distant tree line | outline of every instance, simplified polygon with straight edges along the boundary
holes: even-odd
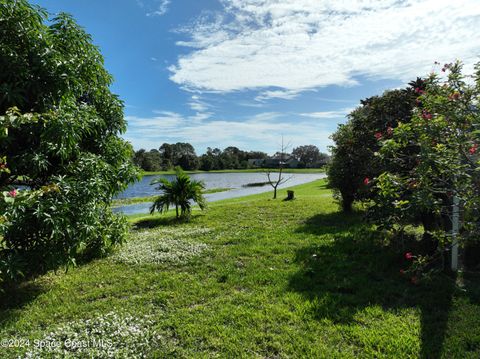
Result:
[[[206,152],[198,157],[193,146],[189,143],[178,142],[174,144],[164,143],[157,149],[153,149],[149,150],[141,149],[135,152],[133,159],[134,163],[144,171],[153,171],[168,170],[178,166],[185,170],[195,170],[199,169],[205,171],[231,169],[243,169],[259,167],[278,167],[278,161],[282,160],[290,162],[290,167],[301,168],[310,168],[321,167],[328,163],[329,159],[328,155],[320,152],[316,146],[312,145],[300,146],[293,149],[292,153],[287,153],[283,154],[277,153],[269,158],[267,153],[259,151],[244,151],[234,146],[230,146],[222,150],[218,148],[213,148],[208,147]]]

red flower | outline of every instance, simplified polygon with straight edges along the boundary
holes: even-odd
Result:
[[[370,179],[367,177],[366,177],[363,182],[366,186],[367,185],[370,183]]]
[[[377,140],[380,140],[382,137],[383,136],[381,132],[376,132],[375,135],[374,135]]]
[[[474,154],[475,154],[478,148],[478,144],[474,144],[469,150],[469,153],[473,155]]]
[[[422,114],[422,118],[428,120],[432,118],[432,114],[428,113],[427,111],[423,111]]]
[[[16,197],[17,195],[17,191],[14,189],[8,192],[11,197]]]
[[[406,254],[405,252],[405,257],[407,260],[411,260],[413,258],[413,254],[411,252],[407,252]]]

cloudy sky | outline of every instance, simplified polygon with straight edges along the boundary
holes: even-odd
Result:
[[[277,151],[282,134],[292,145],[315,144],[324,152],[330,143],[329,136],[362,98],[381,93],[386,89],[399,87],[415,78],[438,70],[433,62],[445,63],[460,59],[465,63],[467,72],[480,57],[480,42],[478,36],[480,25],[480,0],[420,0],[416,1],[388,0],[377,1],[327,0],[34,0],[53,14],[62,11],[70,12],[92,37],[104,54],[107,68],[115,78],[113,89],[125,102],[125,114],[130,126],[125,136],[136,148],[157,148],[164,142],[191,142],[200,154],[209,146],[223,148],[231,145],[250,150]]]

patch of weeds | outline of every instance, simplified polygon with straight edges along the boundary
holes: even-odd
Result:
[[[113,312],[90,319],[67,322],[59,325],[29,346],[29,351],[24,354],[23,358],[129,358],[146,358],[146,354],[160,347],[164,348],[169,345],[164,337],[157,333],[154,329],[156,322],[152,315],[136,316],[129,314]]]
[[[205,243],[197,242],[191,240],[212,233],[211,229],[205,228],[183,228],[173,228],[144,231],[140,231],[135,234],[135,238],[129,241],[116,253],[111,257],[114,261],[127,264],[159,264],[163,263],[184,264],[194,257],[201,255],[208,247]]]

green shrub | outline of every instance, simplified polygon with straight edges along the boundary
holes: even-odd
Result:
[[[152,182],[152,184],[158,183],[160,185],[156,189],[163,192],[154,202],[150,209],[152,215],[156,210],[162,213],[168,211],[170,205],[174,205],[176,210],[176,218],[182,218],[186,219],[190,218],[192,202],[196,202],[202,211],[206,206],[206,202],[202,193],[205,188],[204,183],[200,181],[192,180],[190,178],[179,166],[175,168],[176,174],[175,180],[171,181],[165,178],[160,178]]]
[[[110,199],[137,178],[137,172],[130,159],[132,155],[132,147],[118,136],[126,129],[122,103],[109,89],[113,77],[103,68],[103,59],[98,49],[91,42],[90,36],[68,15],[62,14],[48,20],[46,12],[24,0],[13,1],[0,0],[0,112],[0,188],[7,193],[0,202],[1,217],[0,224],[0,262],[8,263],[10,273],[29,273],[46,270],[64,264],[73,264],[80,256],[103,253],[112,245],[122,240],[126,227],[124,220],[110,212]],[[11,278],[1,265],[0,279]]]

